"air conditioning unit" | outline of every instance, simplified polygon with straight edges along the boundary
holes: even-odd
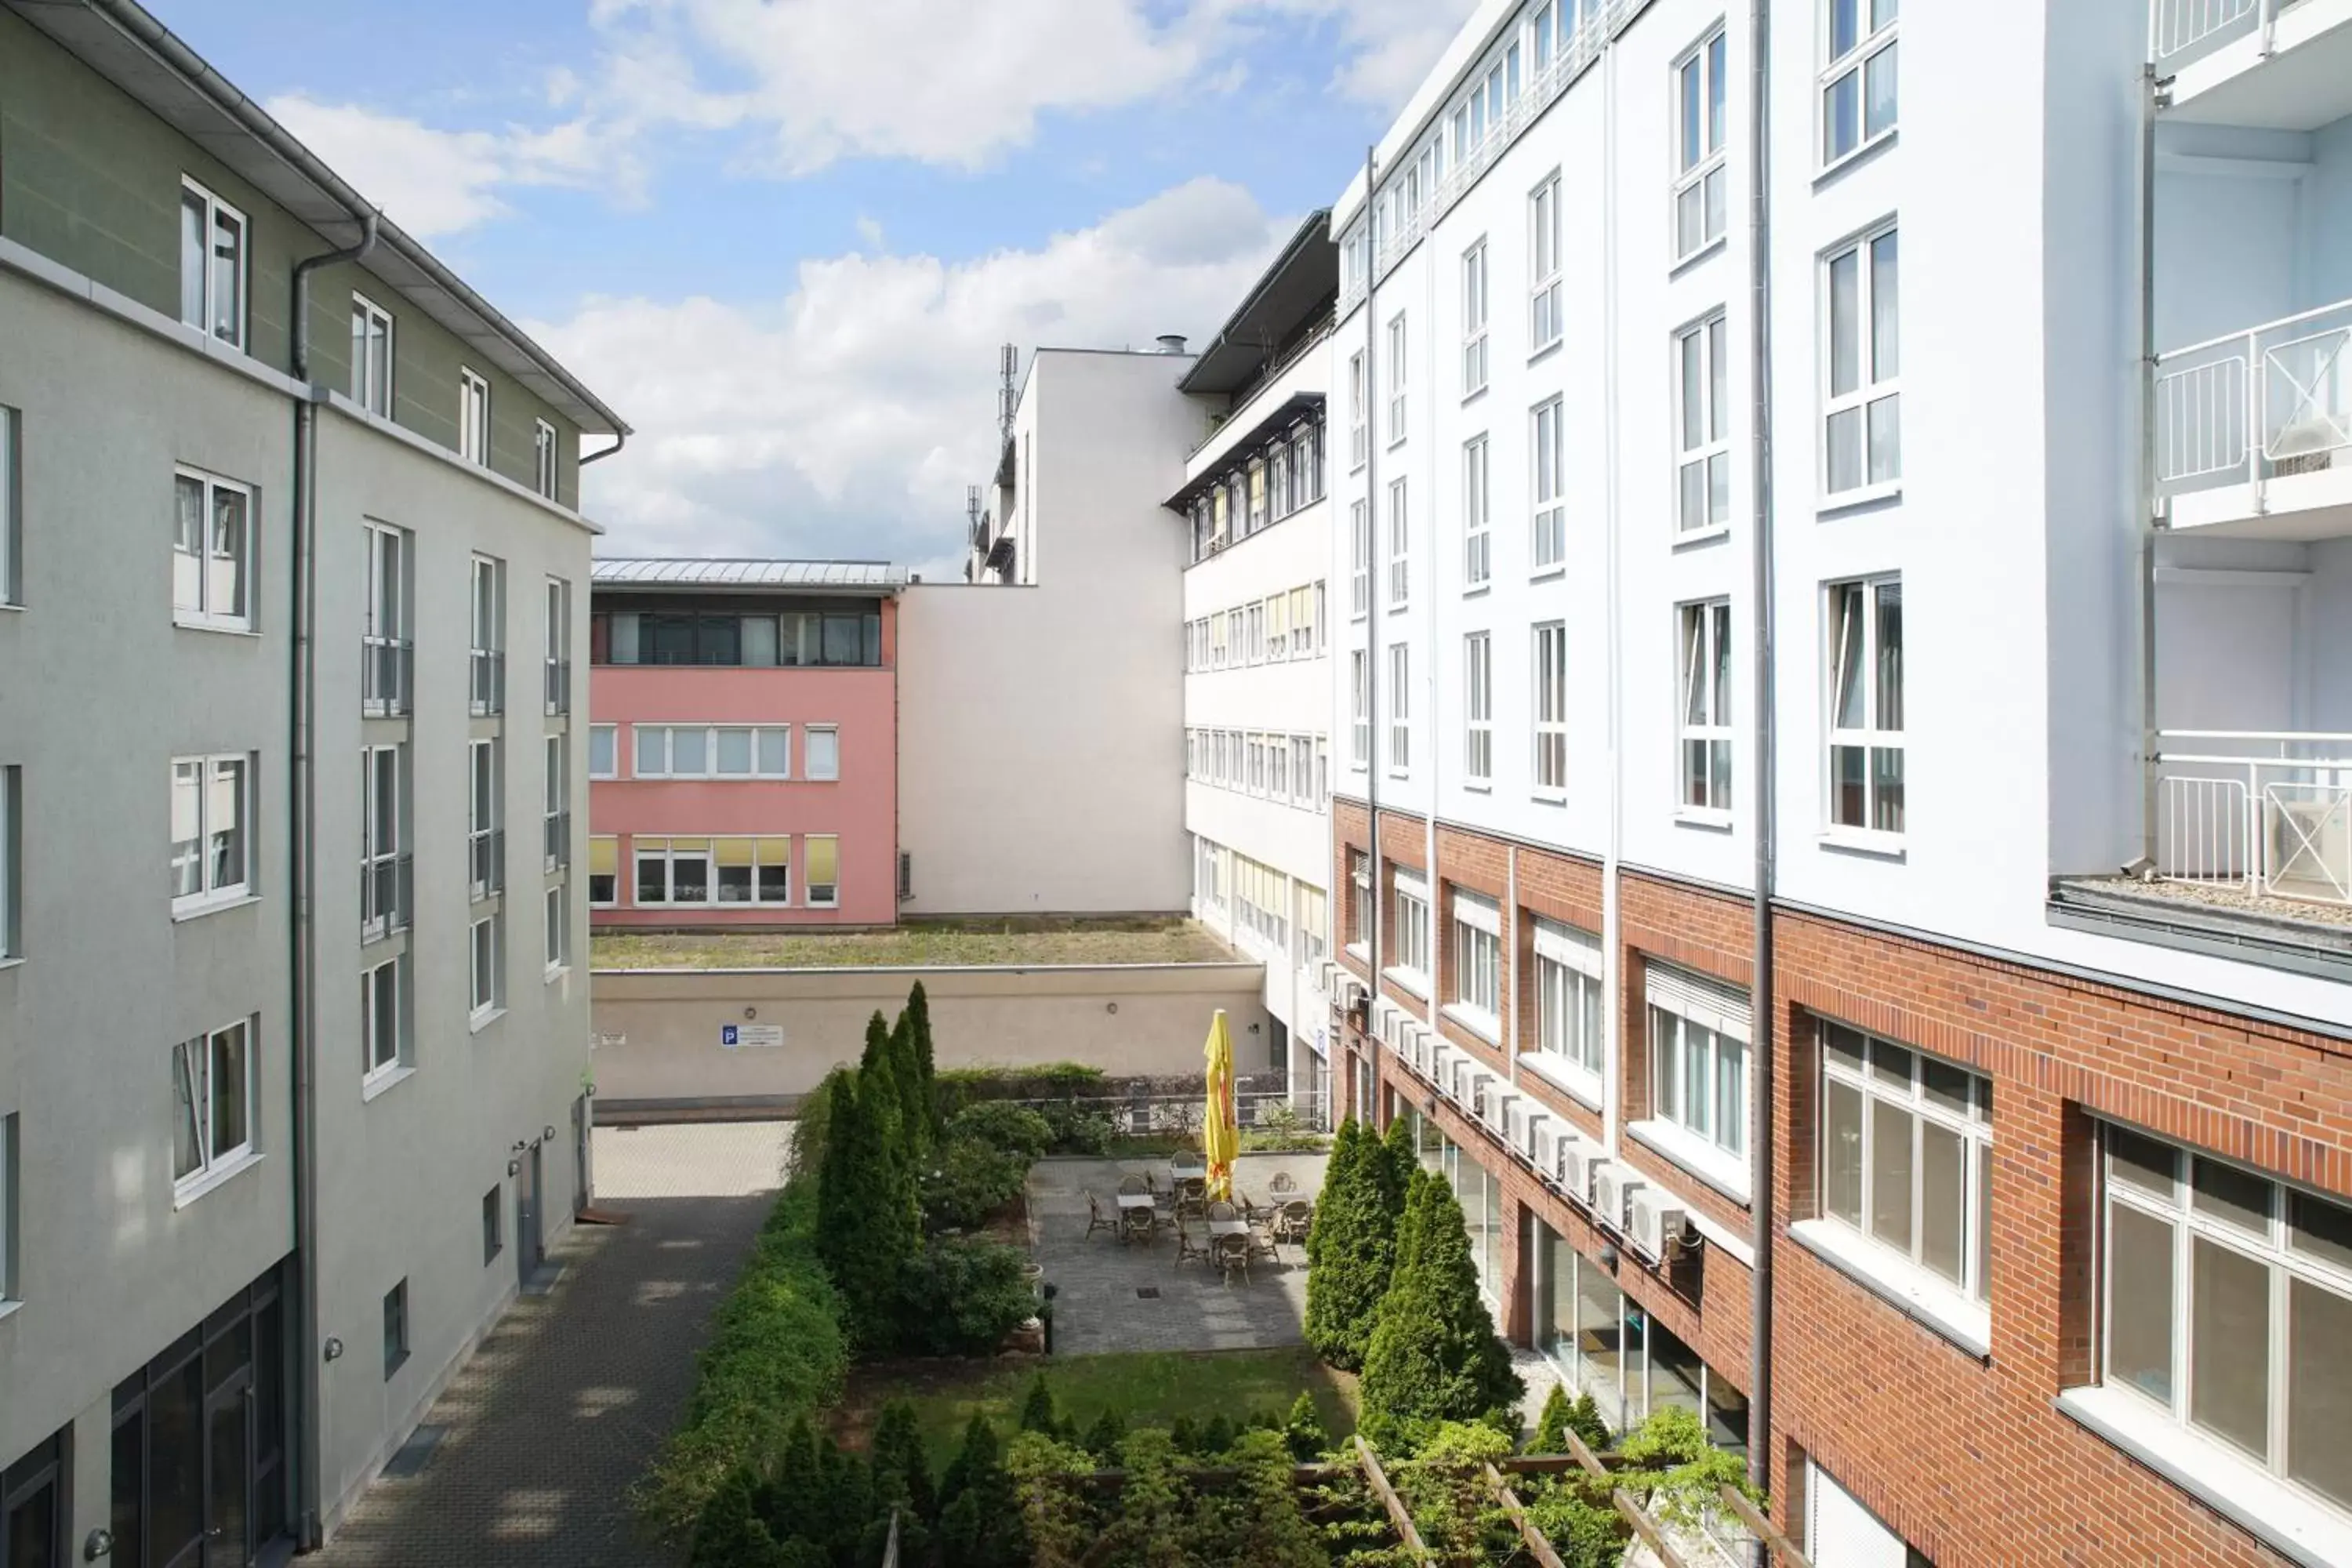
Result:
[[[1448,1044],[1433,1037],[1428,1047],[1429,1079],[1441,1094],[1450,1098],[1454,1096],[1453,1073],[1459,1053]]]
[[[1474,1065],[1466,1065],[1467,1089],[1463,1098],[1463,1104],[1474,1119],[1484,1122],[1488,1120],[1490,1103],[1496,1093],[1496,1081],[1493,1074]]]
[[[1414,1071],[1425,1080],[1430,1077],[1433,1037],[1426,1028],[1417,1027],[1412,1031],[1411,1039],[1412,1061]]]
[[[1506,1109],[1505,1137],[1513,1152],[1531,1158],[1530,1117],[1539,1118],[1541,1113],[1534,1110],[1531,1102],[1523,1099],[1516,1099]]]
[[[1530,1101],[1523,1107],[1520,1119],[1521,1125],[1512,1140],[1514,1149],[1540,1169],[1547,1171],[1550,1169],[1539,1151],[1539,1141],[1549,1131],[1550,1121],[1549,1114]]]
[[[1595,1172],[1609,1165],[1599,1146],[1576,1135],[1561,1139],[1558,1177],[1565,1192],[1571,1199],[1589,1207],[1591,1204]]]
[[[1489,1085],[1483,1109],[1483,1118],[1489,1130],[1517,1146],[1510,1134],[1514,1116],[1518,1108],[1520,1097],[1499,1082]]]
[[[1557,1182],[1560,1142],[1559,1131],[1552,1124],[1548,1117],[1538,1115],[1532,1119],[1535,1123],[1530,1132],[1529,1152],[1539,1173],[1548,1180]]]
[[[1630,1236],[1633,1250],[1654,1264],[1663,1258],[1667,1248],[1684,1239],[1687,1220],[1684,1208],[1664,1191],[1636,1184],[1631,1198],[1632,1218]]]
[[[1596,1221],[1623,1233],[1628,1226],[1630,1206],[1635,1196],[1645,1190],[1647,1184],[1628,1167],[1614,1162],[1603,1163],[1594,1173],[1592,1208]]]

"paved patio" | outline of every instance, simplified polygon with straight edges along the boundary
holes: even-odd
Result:
[[[496,1562],[503,1568],[669,1568],[678,1558],[639,1535],[626,1494],[675,1421],[692,1384],[694,1352],[772,1201],[789,1128],[780,1123],[596,1129],[593,1148],[598,1206],[629,1214],[627,1225],[576,1227],[552,1253],[565,1268],[551,1294],[516,1300],[425,1418],[446,1433],[414,1477],[380,1479],[363,1494],[325,1551],[311,1560],[325,1568],[456,1568]]]
[[[1057,1356],[1137,1351],[1192,1351],[1266,1348],[1301,1343],[1307,1272],[1302,1247],[1285,1245],[1276,1259],[1253,1261],[1249,1281],[1226,1285],[1217,1272],[1196,1260],[1178,1267],[1174,1233],[1164,1229],[1151,1245],[1123,1246],[1109,1231],[1088,1236],[1087,1194],[1091,1190],[1109,1214],[1121,1175],[1150,1171],[1164,1187],[1169,1173],[1167,1160],[1041,1160],[1031,1171],[1026,1193],[1033,1245],[1046,1280],[1055,1285],[1055,1349]],[[1297,1195],[1312,1199],[1321,1189],[1328,1155],[1242,1155],[1235,1163],[1235,1188],[1261,1203],[1271,1201],[1273,1176],[1286,1171],[1297,1184]]]

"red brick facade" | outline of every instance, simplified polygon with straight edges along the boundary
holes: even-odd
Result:
[[[2270,1564],[2284,1561],[2253,1536],[2056,1408],[2057,1394],[2095,1378],[2096,1118],[2115,1119],[2331,1194],[2352,1197],[2352,1044],[2093,981],[1786,910],[1774,919],[1775,999],[1755,1033],[1774,1053],[1774,1511],[1795,1531],[1808,1454],[1937,1564]],[[1974,1068],[1992,1080],[1990,1352],[1982,1357],[1921,1323],[1790,1237],[1789,1225],[1815,1215],[1816,1018],[1830,1018]],[[1512,1158],[1492,1134],[1350,1029],[1348,1041],[1381,1077],[1384,1116],[1410,1102],[1496,1176],[1510,1205],[1502,1232],[1502,1328],[1516,1342],[1529,1339],[1523,1215],[1530,1212],[1590,1259],[1613,1257],[1619,1286],[1723,1375],[1744,1384],[1750,1366],[1750,1272],[1719,1245],[1706,1245],[1694,1292],[1621,1248]],[[1432,914],[1439,997],[1451,994],[1450,889],[1463,887],[1495,900],[1504,911],[1506,1035],[1533,1044],[1533,916],[1601,933],[1604,872],[1591,861],[1447,827],[1440,830]],[[1752,901],[1627,872],[1620,879],[1621,1108],[1629,1121],[1647,1110],[1645,965],[1662,961],[1745,988],[1752,982]],[[1653,1151],[1622,1139],[1619,1154],[1733,1237],[1750,1235],[1750,1212]],[[1423,868],[1427,830],[1418,819],[1383,813],[1381,889],[1394,865]],[[1363,808],[1335,804],[1335,888],[1348,889],[1348,855],[1366,843]],[[1598,1116],[1529,1073],[1515,1086],[1595,1136]],[[1501,1051],[1443,1018],[1444,1038],[1499,1068]],[[1426,1017],[1427,1003],[1386,984],[1391,999]]]

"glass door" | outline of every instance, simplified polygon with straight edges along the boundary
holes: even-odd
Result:
[[[205,1526],[204,1568],[246,1568],[252,1562],[253,1386],[249,1365],[208,1396],[205,1403]]]

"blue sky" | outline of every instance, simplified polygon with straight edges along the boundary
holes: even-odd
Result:
[[[963,487],[988,468],[995,343],[1110,345],[1213,330],[1302,215],[1330,200],[1470,6],[1466,0],[148,0],[163,21],[559,353],[639,431],[621,458],[592,469],[585,508],[613,531],[607,551],[876,556],[940,571],[958,551]]]

